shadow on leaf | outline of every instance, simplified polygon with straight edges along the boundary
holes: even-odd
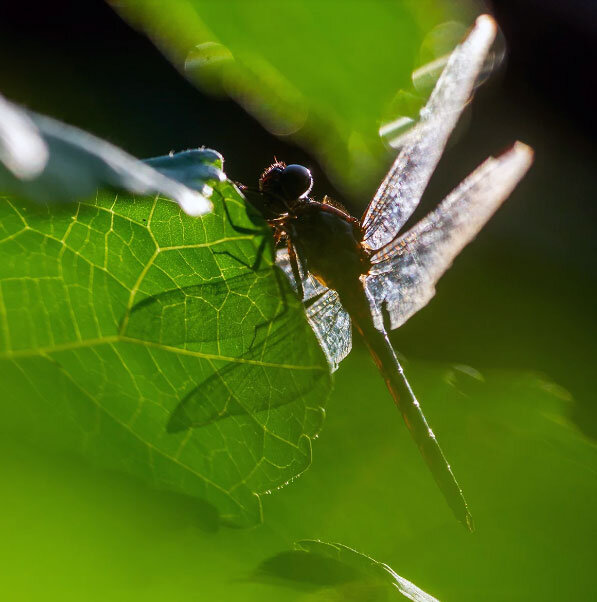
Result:
[[[266,423],[269,412],[299,400],[306,394],[324,377],[323,373],[311,373],[298,380],[289,375],[287,368],[238,363],[229,365],[218,371],[185,397],[173,411],[167,425],[167,432],[174,433],[191,428],[199,428],[229,417],[243,415],[249,416],[259,423]]]
[[[266,582],[301,590],[319,591],[329,594],[321,599],[350,600],[356,602],[380,602],[399,599],[408,599],[417,602],[437,602],[437,600],[394,572],[390,567],[341,544],[331,544],[314,540],[303,540],[295,543],[295,550],[282,552],[262,562],[251,577],[253,581]]]

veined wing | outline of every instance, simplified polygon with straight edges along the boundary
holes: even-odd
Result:
[[[414,70],[411,76],[413,90],[402,90],[397,94],[392,104],[392,118],[380,124],[379,133],[385,144],[394,149],[399,150],[406,144],[413,129],[418,120],[412,116],[412,103],[417,101],[417,96],[421,95],[421,105],[423,99],[429,97],[446,66],[454,49],[465,36],[461,25],[453,22],[448,22],[439,25],[430,31],[424,39],[421,48],[426,55],[433,49],[433,59]],[[486,56],[482,67],[474,82],[473,92],[477,90],[501,64],[505,55],[505,40],[501,37],[493,43],[490,51]],[[449,51],[442,53],[449,47]]]
[[[284,406],[300,403],[329,375],[315,360],[316,353],[310,353],[313,366],[300,342],[310,335],[310,327],[306,322],[296,301],[291,304],[280,296],[285,293],[290,297],[289,286],[281,291],[269,268],[228,278],[217,278],[199,284],[166,291],[146,298],[133,306],[128,321],[122,325],[122,335],[128,340],[146,341],[167,349],[179,348],[204,359],[206,378],[197,386],[186,392],[172,412],[166,429],[170,432],[203,427],[233,416],[244,416],[251,424],[266,428],[273,412]],[[185,382],[180,382],[180,390],[185,392]]]
[[[337,293],[320,284],[311,274],[305,274],[300,266],[304,294],[305,312],[309,323],[313,330],[333,372],[338,368],[339,364],[348,354],[352,347],[352,341],[351,324],[349,315],[342,306]],[[296,284],[286,248],[277,251],[276,260],[277,265],[284,271],[296,292]]]
[[[292,378],[284,367],[263,367],[254,363],[236,363],[220,369],[185,396],[171,413],[167,426],[167,431],[172,433],[193,428],[205,427],[215,422],[237,416],[247,416],[256,424],[266,428],[273,412],[277,409],[297,402],[315,388],[324,376],[324,372],[308,372],[299,380]]]
[[[273,343],[277,343],[277,337],[283,338],[290,328],[299,327],[296,312],[284,312],[284,301],[270,267],[259,271],[226,278],[217,278],[189,286],[169,290],[147,297],[134,305],[126,322],[121,326],[122,334],[129,338],[153,342],[168,347],[179,347],[193,352],[234,357],[244,357],[249,352],[256,353],[268,339]],[[222,321],[221,313],[231,317]]]
[[[189,428],[198,428],[232,416],[247,415],[260,424],[266,424],[270,412],[283,405],[293,403],[315,387],[322,374],[314,372],[299,383],[289,378],[284,368],[278,368],[279,378],[272,378],[271,373],[274,369],[269,366],[269,374],[259,365],[251,362],[252,357],[260,355],[258,347],[242,358],[248,362],[229,366],[217,372],[185,397],[172,413],[167,427],[169,432],[175,432]],[[352,344],[350,318],[342,306],[336,291],[328,290],[306,309],[306,316],[328,361],[332,372],[336,370],[340,362],[350,352]],[[286,346],[290,338],[304,334],[295,327],[273,341],[274,345]],[[227,383],[231,377],[247,385],[232,391]]]
[[[382,307],[386,308],[390,316],[392,330],[398,327],[428,303],[435,293],[435,284],[447,269],[463,247],[471,241],[511,192],[532,164],[533,153],[530,147],[518,142],[512,148],[496,158],[490,157],[453,190],[436,209],[393,243],[372,257],[373,265],[366,279],[366,286],[375,303],[373,310],[376,327],[383,330]]]
[[[474,27],[465,40],[454,50],[425,107],[421,110],[419,122],[407,136],[401,151],[370,204],[362,220],[366,232],[364,240],[372,249],[378,249],[391,242],[416,208],[445,147],[447,140],[472,92],[477,75],[483,67],[485,57],[496,35],[496,24],[490,16],[483,15],[478,18]]]
[[[309,322],[329,363],[331,372],[337,370],[339,364],[348,354],[352,347],[352,337],[350,316],[344,309],[340,301],[338,293],[329,289],[306,308],[306,315]]]
[[[319,283],[320,282],[309,273],[305,273],[299,260],[299,269],[304,295],[303,302],[306,302],[320,295],[329,290],[328,288]],[[290,283],[294,291],[297,292],[297,287],[290,262],[288,251],[286,248],[276,250],[276,265],[284,272]]]
[[[289,376],[288,370],[283,366],[262,366],[260,362],[265,343],[271,349],[280,349],[277,355],[283,357],[294,339],[305,335],[303,328],[308,328],[304,322],[296,320],[296,315],[280,310],[274,317],[273,329],[265,322],[243,334],[242,319],[228,331],[217,330],[199,316],[204,316],[201,305],[207,295],[218,307],[231,295],[244,295],[252,285],[252,279],[241,276],[163,293],[157,298],[140,303],[135,312],[139,317],[131,322],[127,335],[138,336],[140,327],[157,337],[160,343],[172,345],[190,344],[195,346],[212,340],[217,337],[222,345],[230,342],[237,346],[244,340],[244,351],[238,362],[223,367],[184,397],[172,413],[167,428],[171,432],[206,426],[217,421],[240,415],[250,416],[255,423],[266,425],[271,412],[278,408],[295,402],[313,388],[322,377],[322,372],[307,373],[299,382]],[[337,293],[322,286],[311,275],[303,279],[304,291],[310,296],[305,308],[306,317],[318,340],[332,371],[336,370],[340,362],[351,350],[351,331],[349,315],[344,311]],[[185,326],[184,332],[170,318],[168,330],[156,328],[164,310],[177,310],[175,314]],[[293,284],[292,272],[286,251],[279,251],[279,264]],[[192,333],[186,330],[186,323],[198,325]],[[231,380],[238,384],[232,391],[228,386]],[[267,295],[275,297],[278,291],[270,290]]]
[[[190,428],[199,428],[230,417],[242,415],[250,416],[256,423],[266,425],[270,414],[275,409],[295,402],[316,386],[323,374],[315,372],[310,373],[299,382],[289,377],[287,369],[269,366],[267,370],[254,361],[260,354],[261,346],[255,346],[243,357],[243,361],[221,369],[182,399],[171,415],[167,428],[169,432],[176,432]],[[351,350],[351,331],[349,315],[344,311],[336,292],[329,289],[306,309],[306,316],[328,361],[332,372],[336,370],[340,362]],[[269,344],[279,346],[282,352],[292,338],[305,335],[293,324],[285,330],[283,336],[270,337]],[[231,390],[228,383],[231,379],[244,385]],[[274,371],[279,374],[275,377],[271,377]]]

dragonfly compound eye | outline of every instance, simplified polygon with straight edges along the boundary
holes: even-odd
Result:
[[[313,185],[313,179],[311,173],[306,167],[295,164],[291,164],[284,169],[280,177],[279,184],[284,194],[287,199],[296,199],[304,197],[309,194]]]

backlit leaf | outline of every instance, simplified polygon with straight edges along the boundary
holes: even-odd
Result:
[[[0,368],[3,378],[2,420],[6,428],[39,439],[58,441],[64,449],[75,449],[102,465],[125,471],[160,487],[205,499],[217,508],[223,521],[246,525],[260,521],[259,493],[281,486],[308,467],[311,457],[311,440],[320,428],[329,387],[328,366],[284,277],[272,267],[271,234],[262,222],[246,213],[245,203],[231,183],[221,183],[212,194],[216,212],[200,219],[186,216],[175,203],[163,198],[134,198],[100,193],[95,201],[57,207],[29,205],[13,198],[1,199],[0,210]],[[180,415],[203,415],[201,420],[181,422]],[[263,241],[261,265],[251,270]]]

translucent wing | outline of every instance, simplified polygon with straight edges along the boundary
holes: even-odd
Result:
[[[370,204],[363,218],[363,225],[366,231],[364,240],[372,249],[378,249],[393,240],[415,209],[440,158],[448,138],[456,123],[472,91],[477,75],[483,67],[485,57],[496,34],[496,25],[491,17],[484,15],[478,18],[474,27],[466,39],[454,50],[425,107],[421,110],[419,122],[407,136],[401,151]]]
[[[379,134],[386,146],[399,150],[407,143],[413,128],[417,123],[417,119],[413,118],[414,107],[419,104],[424,105],[423,99],[429,97],[446,66],[454,49],[465,36],[466,28],[462,24],[451,21],[435,26],[423,40],[420,53],[428,61],[413,71],[411,77],[413,86],[411,90],[403,89],[398,92],[393,100],[384,122],[380,125]],[[505,57],[505,39],[498,34],[492,45],[490,52],[486,55],[483,65],[475,80],[474,90],[481,86],[499,66]]]
[[[310,274],[304,274],[300,266],[304,294],[305,310],[308,321],[314,332],[333,372],[338,368],[339,364],[350,352],[352,345],[351,323],[349,315],[342,306],[338,294],[322,285]],[[295,290],[296,286],[287,250],[281,249],[277,251],[276,260],[277,265],[283,270]]]
[[[121,324],[122,332],[128,339],[155,343],[162,347],[183,349],[193,353],[203,354],[207,362],[198,370],[207,372],[207,377],[183,397],[172,412],[167,427],[168,433],[206,426],[233,416],[246,416],[266,429],[272,412],[282,406],[298,403],[327,377],[326,370],[303,370],[297,379],[290,366],[304,366],[309,362],[304,347],[294,342],[304,340],[310,329],[298,310],[289,311],[280,298],[279,286],[269,267],[255,272],[248,271],[232,278],[217,278],[200,284],[174,289],[144,298],[132,307],[129,318]],[[189,382],[179,382],[180,390],[184,392]]]
[[[322,294],[328,290],[325,286],[321,285],[312,275],[303,271],[300,265],[299,266],[304,294],[303,302],[306,302]],[[283,270],[295,292],[297,291],[297,287],[291,266],[287,249],[285,248],[276,250],[276,265]]]
[[[226,366],[208,378],[181,400],[172,412],[167,425],[167,431],[172,433],[192,428],[200,428],[230,417],[243,415],[251,417],[256,423],[267,427],[271,412],[275,409],[298,401],[317,385],[324,372],[314,373],[297,380],[288,377],[288,371],[283,368],[264,368],[254,364],[237,363]]]
[[[330,289],[306,308],[307,318],[327,358],[332,372],[338,369],[339,364],[348,354],[352,347],[351,321],[349,315],[344,309],[336,292]]]
[[[431,213],[393,243],[372,257],[373,265],[366,279],[366,286],[375,303],[373,313],[377,328],[383,329],[381,308],[385,306],[390,316],[392,329],[397,328],[416,312],[427,304],[435,293],[435,284],[464,246],[470,242],[510,193],[529,168],[533,157],[532,149],[518,141],[510,150],[496,158],[490,157],[471,174]]]
[[[253,272],[245,272],[233,277],[220,277],[193,285],[168,290],[146,297],[133,306],[128,317],[121,324],[122,333],[129,339],[153,342],[166,347],[174,347],[215,356],[260,360],[266,345],[271,357],[288,356],[288,340],[309,332],[299,311],[288,311],[280,295],[279,284],[273,276],[270,267]]]

